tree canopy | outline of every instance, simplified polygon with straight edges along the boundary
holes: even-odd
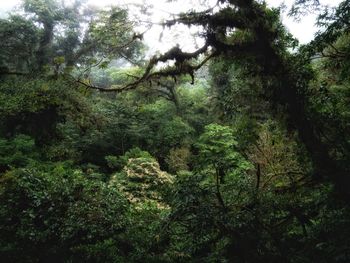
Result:
[[[0,198],[0,257],[5,262],[287,262],[295,263],[316,262],[349,262],[350,258],[350,104],[349,24],[350,1],[344,0],[335,8],[328,8],[313,0],[296,0],[288,14],[295,17],[317,12],[319,31],[309,44],[300,45],[281,20],[282,8],[272,8],[263,0],[220,0],[206,10],[193,10],[172,16],[157,24],[171,30],[177,25],[196,27],[203,44],[191,52],[182,50],[178,44],[163,53],[149,51],[144,36],[153,22],[143,20],[150,6],[140,5],[139,17],[130,14],[136,11],[130,6],[92,7],[85,1],[23,0],[20,8],[0,20]]]

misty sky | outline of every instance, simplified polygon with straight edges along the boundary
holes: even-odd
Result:
[[[176,13],[183,12],[192,8],[200,9],[203,6],[198,6],[198,0],[179,0],[172,3],[166,3],[166,0],[154,0],[150,1],[138,0],[88,0],[88,4],[100,6],[106,6],[114,4],[124,5],[133,3],[140,4],[144,3],[153,5],[151,21],[158,22],[167,19],[171,16],[171,13]],[[191,38],[187,27],[183,26],[178,26],[170,30],[166,30],[162,34],[163,28],[155,26],[145,34],[145,41],[150,48],[150,52],[158,51],[163,52],[176,43],[180,44],[183,49],[188,51],[193,50],[194,46],[193,38]],[[315,15],[308,15],[307,17],[303,17],[300,22],[296,22],[285,14],[283,16],[283,22],[294,36],[298,38],[301,43],[306,43],[313,39],[314,33],[318,30],[314,25],[316,17]],[[0,0],[0,13],[2,16],[21,2],[20,0]],[[277,7],[283,3],[288,7],[290,7],[294,0],[267,0],[266,2],[273,7]],[[335,6],[341,2],[341,0],[320,0],[321,4],[332,6]],[[197,44],[200,45],[201,41],[197,39]],[[196,29],[192,28],[192,33],[196,31]],[[161,34],[164,36],[160,39]],[[213,0],[214,3],[217,2]]]

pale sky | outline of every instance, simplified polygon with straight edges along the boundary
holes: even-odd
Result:
[[[150,10],[152,14],[150,18],[153,22],[159,22],[166,19],[170,19],[172,15],[180,12],[184,12],[192,8],[197,10],[201,8],[206,9],[206,7],[198,5],[199,0],[178,0],[168,4],[166,0],[154,0],[150,1],[144,0],[88,0],[88,4],[99,6],[121,5],[134,4],[145,4],[154,6]],[[188,32],[195,33],[197,28],[190,28],[183,26],[178,26],[175,28],[163,30],[160,26],[154,26],[145,34],[144,39],[149,47],[149,52],[153,53],[157,51],[163,52],[178,43],[184,50],[189,51],[194,49],[193,39]],[[283,22],[292,34],[299,39],[300,43],[306,43],[313,39],[314,34],[318,29],[314,26],[316,15],[309,15],[302,18],[300,22],[296,22],[285,14],[283,16]],[[0,0],[0,15],[5,13],[13,8],[21,2],[20,0]],[[295,0],[265,0],[270,6],[277,7],[284,3],[289,8]],[[341,0],[319,0],[324,5],[335,6],[341,2]],[[197,44],[201,46],[201,41],[197,39]],[[209,0],[209,2],[216,3],[216,0]],[[162,37],[160,38],[161,33],[162,33]]]

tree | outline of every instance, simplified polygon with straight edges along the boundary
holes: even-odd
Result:
[[[57,24],[63,19],[63,11],[56,0],[26,0],[23,2],[24,10],[29,13],[34,14],[34,21],[40,23],[43,27],[41,34],[38,48],[36,52],[35,56],[37,60],[37,67],[41,70],[43,66],[49,63],[49,58],[53,55],[50,55],[51,48],[54,36],[54,29]]]
[[[261,0],[219,0],[216,5],[202,12],[193,11],[181,14],[161,24],[171,27],[175,24],[197,25],[205,44],[193,52],[185,52],[177,46],[144,62],[142,56],[141,35],[134,30],[138,22],[129,20],[127,9],[112,8],[101,11],[90,9],[81,1],[25,0],[24,10],[0,21],[1,49],[0,90],[0,257],[8,262],[76,261],[99,262],[286,262],[294,263],[317,262],[349,262],[350,208],[348,204],[349,138],[349,34],[348,25],[349,1],[344,1],[336,10],[325,9],[318,22],[326,27],[311,44],[297,47],[297,42],[281,24],[278,9],[271,9]],[[297,0],[295,7],[309,11],[314,9],[315,0]]]
[[[205,169],[205,167],[209,167],[209,169],[214,169],[214,174],[216,183],[217,195],[220,204],[225,208],[224,200],[222,198],[220,190],[220,186],[225,180],[226,175],[234,171],[238,173],[241,170],[249,169],[249,163],[245,161],[242,155],[235,150],[237,143],[230,128],[216,124],[211,124],[207,126],[206,125],[204,133],[200,137],[197,145],[199,152],[199,165],[202,166],[201,169]]]
[[[78,64],[84,67],[78,75],[78,81],[84,83],[87,74],[92,67],[105,67],[113,59],[122,59],[130,61],[135,57],[139,57],[141,53],[140,35],[134,32],[134,23],[129,20],[127,11],[116,7],[105,11],[90,8],[84,5],[85,0],[77,0],[67,5],[65,1],[49,0],[23,0],[23,12],[11,16],[9,20],[3,19],[0,24],[0,34],[6,38],[6,49],[3,53],[5,63],[0,74],[27,74],[32,71],[39,73],[48,72],[56,75],[60,73],[70,73]],[[24,43],[19,40],[25,37],[28,41]],[[85,76],[80,76],[82,71]]]
[[[0,36],[3,40],[0,45],[1,49],[0,53],[1,61],[1,66],[0,74],[18,71],[27,71],[33,63],[34,55],[39,38],[39,33],[34,23],[18,15],[13,15],[6,19],[0,19]]]
[[[206,44],[192,53],[184,52],[177,46],[162,55],[154,56],[149,62],[143,73],[139,78],[125,86],[107,89],[94,87],[102,91],[116,91],[133,89],[145,81],[153,81],[163,77],[173,77],[184,74],[194,77],[194,71],[200,68],[211,58],[223,55],[242,62],[245,66],[245,70],[251,76],[258,76],[262,86],[264,96],[270,103],[272,111],[278,109],[283,112],[288,128],[297,130],[300,141],[304,143],[306,149],[310,155],[313,165],[313,177],[318,180],[329,179],[337,185],[337,190],[342,198],[349,199],[350,180],[347,168],[339,164],[331,153],[332,145],[326,142],[319,132],[322,128],[314,118],[315,114],[310,106],[307,91],[310,83],[314,78],[314,73],[311,68],[310,63],[311,57],[303,52],[294,54],[287,52],[288,48],[294,48],[297,42],[286,31],[279,19],[279,10],[267,8],[266,4],[251,0],[247,1],[234,1],[222,0],[217,11],[210,10],[198,13],[194,12],[183,14],[173,20],[166,21],[163,25],[170,26],[179,23],[186,25],[192,25],[203,26],[202,34]],[[175,59],[175,63],[159,70],[155,66],[160,62],[166,62]],[[199,63],[194,61],[201,56],[203,57]]]
[[[71,169],[66,165],[62,164],[55,166],[46,166],[41,170],[31,167],[27,169],[16,169],[9,171],[1,177],[0,192],[0,200],[2,205],[0,210],[1,232],[0,242],[1,246],[0,253],[4,261],[10,262],[14,260],[33,262],[51,260],[73,261],[84,258],[88,261],[100,261],[104,259],[108,261],[119,261],[129,249],[121,237],[126,230],[127,222],[126,215],[128,208],[126,201],[120,193],[114,189],[110,188],[104,183],[87,179],[81,171]],[[111,253],[110,246],[120,247]]]

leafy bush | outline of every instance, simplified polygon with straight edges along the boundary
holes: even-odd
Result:
[[[18,261],[28,261],[32,262],[54,260],[58,257],[63,261],[69,261],[76,258],[92,261],[94,257],[99,255],[98,250],[108,251],[112,239],[114,244],[126,243],[121,236],[126,230],[127,222],[126,215],[128,208],[126,200],[115,188],[111,188],[103,182],[86,179],[83,173],[78,170],[72,170],[61,165],[42,171],[32,168],[11,170],[1,176],[0,187],[0,250],[1,258],[7,262]],[[117,256],[128,252],[116,246],[113,253]],[[95,252],[86,254],[90,250]]]
[[[8,169],[12,167],[24,167],[31,163],[33,163],[39,156],[38,150],[35,145],[34,140],[30,137],[26,135],[18,135],[11,139],[0,138],[0,174]]]

